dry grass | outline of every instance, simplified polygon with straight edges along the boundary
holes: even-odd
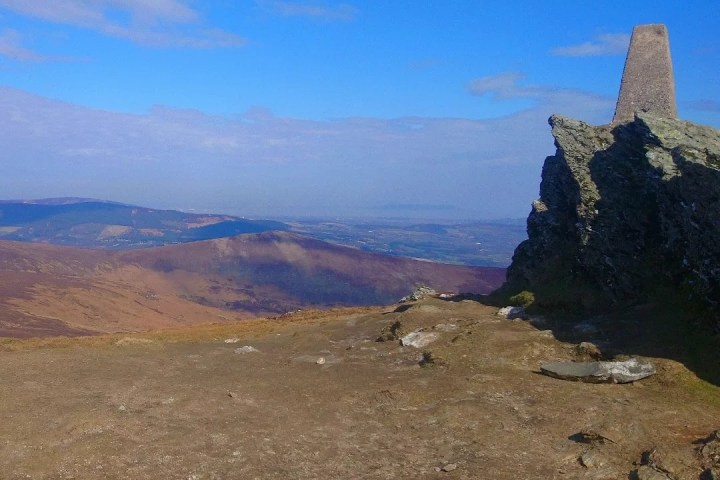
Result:
[[[614,441],[593,446],[607,462],[606,478],[627,478],[644,450],[656,445],[672,469],[698,469],[694,442],[716,429],[720,408],[716,400],[718,388],[701,381],[676,360],[655,358],[659,374],[634,386],[567,382],[536,374],[538,366],[546,361],[574,359],[575,349],[525,322],[501,319],[495,309],[471,301],[451,302],[429,299],[399,310],[389,307],[306,310],[279,317],[173,328],[132,334],[2,341],[3,361],[0,373],[0,438],[0,477],[5,478],[256,478],[450,478],[437,468],[450,462],[458,467],[451,478],[492,478],[500,480],[523,478],[588,478],[588,470],[576,460],[590,447],[572,438],[584,427],[612,437]],[[398,341],[374,342],[384,329],[397,322],[408,332],[422,328],[440,333],[438,340],[421,350],[401,346]],[[426,369],[417,365],[423,351],[437,361]],[[236,347],[251,344],[259,353],[241,354]],[[452,330],[437,329],[438,324],[457,326]],[[232,336],[244,343],[224,344]],[[698,478],[679,474],[673,478]]]
[[[213,341],[238,336],[251,337],[265,335],[292,326],[303,326],[323,324],[337,321],[338,317],[349,315],[385,311],[388,307],[349,307],[323,310],[304,310],[276,317],[249,319],[226,323],[212,323],[188,326],[158,329],[149,331],[75,337],[59,336],[21,339],[15,338],[0,338],[0,351],[20,351],[49,348],[56,349],[82,347],[101,347],[116,346],[125,339],[134,339],[123,343],[132,344],[153,343],[185,343]]]

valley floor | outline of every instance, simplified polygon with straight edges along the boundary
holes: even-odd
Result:
[[[698,379],[679,362],[655,357],[658,374],[636,384],[620,385],[573,383],[538,374],[541,362],[576,358],[576,349],[524,321],[500,318],[495,309],[470,300],[451,302],[431,299],[405,306],[300,313],[267,321],[256,320],[143,334],[48,340],[14,340],[0,344],[0,477],[7,479],[98,479],[383,478],[529,479],[624,478],[640,464],[642,453],[655,448],[663,466],[678,479],[698,478],[704,468],[695,443],[720,427],[720,389]],[[390,335],[394,330],[406,333],[423,327],[440,338],[422,350],[377,338]],[[581,431],[598,433],[600,439],[586,444]]]

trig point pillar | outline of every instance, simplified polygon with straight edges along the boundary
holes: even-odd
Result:
[[[634,27],[623,73],[619,96],[612,124],[622,123],[633,120],[635,112],[650,112],[664,117],[675,118],[677,114],[673,73],[671,61],[667,28],[662,24],[647,24]]]

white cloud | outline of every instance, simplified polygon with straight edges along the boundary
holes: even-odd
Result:
[[[715,100],[711,99],[701,99],[685,103],[687,107],[696,110],[715,113],[720,113],[720,101]]]
[[[551,51],[552,54],[558,56],[584,57],[589,56],[621,55],[626,53],[630,42],[630,35],[622,33],[618,34],[609,33],[598,35],[592,40],[580,44],[554,48]]]
[[[151,1],[139,0],[98,0],[94,1],[74,0],[40,0],[29,2],[25,0],[0,0],[0,5],[15,12],[53,22],[87,26],[97,22],[101,23],[109,21],[108,13],[113,10],[124,11],[131,14],[134,20],[139,23],[152,23],[164,21],[186,23],[195,21],[198,17],[197,13],[177,0],[155,0]]]
[[[108,36],[125,39],[143,45],[160,47],[175,46],[203,48],[240,46],[246,43],[245,39],[233,33],[205,28],[199,14],[184,3],[178,0],[97,0],[93,1],[79,0],[0,0],[0,7],[27,16],[50,22],[89,29]],[[126,16],[129,20],[120,20]]]
[[[410,117],[393,119],[353,118],[318,121],[280,117],[263,108],[255,108],[237,117],[210,116],[198,111],[158,107],[143,116],[94,110],[42,98],[10,88],[0,88],[0,159],[6,172],[0,179],[0,191],[10,197],[84,196],[105,198],[166,208],[181,206],[245,214],[355,215],[385,204],[450,205],[458,208],[446,214],[466,218],[524,216],[537,193],[542,162],[554,149],[546,118],[555,112],[601,123],[610,119],[613,102],[587,93],[536,87],[514,87],[515,83],[502,76],[480,82],[483,91],[491,92],[491,84],[508,96],[532,93],[536,105],[509,116],[492,119]]]
[[[340,3],[330,6],[322,4],[318,2],[271,0],[258,0],[259,5],[274,14],[290,17],[305,17],[329,21],[352,21],[358,14],[358,9],[350,4]]]
[[[524,78],[524,74],[516,72],[507,72],[484,77],[471,81],[468,86],[469,92],[474,95],[489,95],[494,98],[499,99],[506,99],[530,96],[534,96],[533,87],[521,87],[517,83]]]

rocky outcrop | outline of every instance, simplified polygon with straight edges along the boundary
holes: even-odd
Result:
[[[643,302],[659,292],[670,293],[680,299],[717,310],[720,300],[720,131],[692,123],[638,113],[633,121],[617,125],[594,127],[582,122],[558,116],[551,117],[550,122],[557,149],[556,154],[547,158],[543,168],[539,200],[534,201],[527,225],[529,238],[516,249],[503,291],[512,294],[526,289],[534,292],[538,304],[595,309],[605,306]]]

